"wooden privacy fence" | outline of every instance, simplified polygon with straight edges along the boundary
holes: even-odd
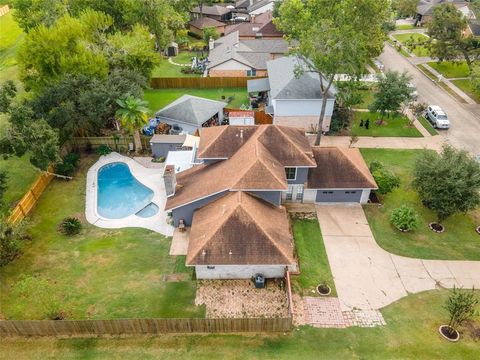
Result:
[[[107,137],[76,137],[72,138],[71,143],[75,146],[79,148],[85,148],[89,143],[94,149],[102,145],[106,145],[116,151],[116,146],[115,141],[112,137],[105,136]],[[134,143],[133,136],[124,136],[119,138],[117,143],[118,145],[119,151],[128,151],[128,143]],[[150,142],[151,137],[141,136],[142,147],[147,150],[151,149]]]
[[[272,116],[266,113],[262,110],[258,110],[260,111],[255,111],[255,123],[256,125],[267,124],[271,124],[273,123],[273,119]]]
[[[151,78],[150,82],[150,86],[155,89],[174,88],[230,88],[247,87],[247,81],[253,79],[248,77],[183,77],[181,78]]]
[[[52,180],[54,176],[43,171],[30,188],[15,207],[12,211],[10,215],[7,220],[10,224],[14,225],[24,219],[30,212],[36,204],[39,198],[48,185]],[[53,172],[54,168],[50,166],[47,172]]]
[[[225,318],[217,319],[192,319],[158,318],[156,319],[123,319],[101,320],[8,320],[0,321],[0,336],[87,336],[110,335],[131,335],[177,333],[221,333],[244,332],[286,332],[292,330],[292,318],[259,318],[229,319]]]

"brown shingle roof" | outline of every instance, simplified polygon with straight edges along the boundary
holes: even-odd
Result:
[[[190,25],[198,29],[202,30],[206,28],[213,27],[217,28],[215,27],[225,26],[225,24],[221,22],[211,18],[207,17],[203,17],[196,19],[189,22],[189,26]]]
[[[376,189],[378,187],[365,162],[359,150],[355,148],[340,148],[328,147],[322,148],[314,146],[313,151],[318,167],[314,169],[309,169],[307,187],[311,189],[320,189],[337,188],[342,189],[357,188],[369,188]]]
[[[176,179],[178,186],[174,196],[167,198],[166,209],[168,210],[226,190],[286,190],[288,186],[285,175],[285,167],[292,166],[316,166],[308,141],[300,130],[288,127],[272,125],[261,125],[257,126],[221,126],[201,129],[198,158],[211,159],[226,159],[213,164],[196,166],[178,174]]]
[[[192,223],[186,261],[186,265],[269,264],[287,265],[295,263],[293,252],[293,243],[286,212],[284,208],[274,206],[260,199],[246,193],[238,192],[232,192],[195,211]]]
[[[261,125],[259,126],[229,126],[206,128],[201,128],[201,137],[197,156],[202,159],[229,158],[234,154],[253,136],[256,142],[261,144],[281,163],[285,166],[316,166],[313,156],[312,151],[307,139],[301,130],[290,127],[271,125]]]

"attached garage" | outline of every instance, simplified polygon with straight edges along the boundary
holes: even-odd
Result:
[[[342,190],[338,190],[327,189],[323,190],[317,190],[316,198],[315,202],[319,202],[321,203],[328,202],[335,203],[352,202],[356,202],[356,203],[360,202],[362,195],[362,189]]]

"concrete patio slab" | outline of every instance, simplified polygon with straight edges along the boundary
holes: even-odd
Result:
[[[171,245],[169,253],[169,255],[177,256],[182,255],[187,255],[189,240],[190,228],[186,228],[184,232],[181,232],[177,227],[174,231]]]
[[[392,254],[381,248],[376,242],[370,229],[362,207],[358,204],[346,204],[344,205],[317,205],[316,210],[334,280],[341,306],[343,311],[348,311],[353,309],[372,310],[379,309],[409,294],[442,287],[450,288],[454,286],[470,288],[474,285],[478,288],[480,284],[480,261],[458,261],[413,259]]]

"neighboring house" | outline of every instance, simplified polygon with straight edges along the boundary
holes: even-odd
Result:
[[[198,37],[203,38],[203,31],[207,28],[214,28],[220,36],[223,36],[225,32],[225,24],[221,22],[211,18],[207,17],[203,17],[191,21],[188,23],[190,32],[196,34]]]
[[[262,101],[265,103],[265,111],[273,116],[273,124],[289,126],[301,128],[308,132],[315,132],[318,128],[318,121],[321,110],[322,98],[319,73],[310,72],[304,61],[294,56],[288,56],[267,62],[268,79],[263,79],[249,80],[247,88],[249,93],[263,93]],[[331,117],[333,112],[337,89],[332,85],[327,95],[327,102],[322,131],[327,133],[330,128]],[[303,73],[299,76],[295,76],[296,69],[303,69]]]
[[[201,129],[199,146],[195,160],[202,163],[177,174],[172,166],[165,171],[164,177],[167,200],[165,210],[171,212],[174,226],[181,224],[191,228],[187,257],[187,266],[196,266],[197,278],[249,278],[258,272],[268,277],[282,277],[286,267],[294,271],[297,266],[293,257],[293,245],[286,212],[281,204],[291,202],[319,203],[332,202],[348,202],[367,203],[371,190],[378,188],[358,149],[312,148],[303,132],[295,128],[272,125],[248,126],[224,126]]]
[[[234,17],[246,17],[247,20],[251,20],[252,17],[257,16],[264,13],[268,11],[272,11],[274,7],[275,0],[240,0],[235,3]]]
[[[228,21],[232,19],[232,9],[226,6],[214,5],[210,6],[204,5],[200,8],[199,6],[195,7],[190,11],[192,20],[198,19],[203,17],[207,17],[215,20],[224,22]]]
[[[434,8],[441,5],[445,4],[450,3],[456,6],[466,17],[470,17],[474,13],[468,8],[469,3],[465,1],[457,0],[420,0],[417,6],[417,12],[415,20],[415,25],[423,25],[431,21],[433,13]]]
[[[266,39],[282,39],[284,34],[276,28],[273,22],[273,18],[272,11],[268,11],[260,15],[252,17],[250,22],[241,23],[232,25],[227,25],[225,29],[225,36],[233,32],[238,31],[240,40],[261,38]]]
[[[263,39],[239,40],[239,32],[235,31],[211,43],[209,52],[207,69],[209,77],[247,77],[266,76],[267,72],[267,61],[281,57],[288,52],[288,45],[286,41],[282,39]]]
[[[199,129],[203,127],[221,125],[223,121],[223,110],[227,104],[223,102],[208,99],[189,95],[184,95],[160,110],[156,114],[156,118],[162,122],[172,126],[171,133],[176,134],[182,133],[193,134]]]

